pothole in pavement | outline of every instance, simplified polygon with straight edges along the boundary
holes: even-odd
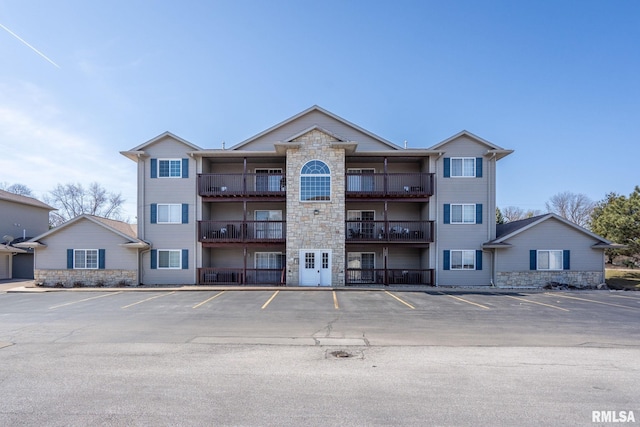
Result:
[[[325,357],[329,359],[363,359],[364,355],[362,351],[357,351],[349,350],[351,351],[343,350],[326,350]]]

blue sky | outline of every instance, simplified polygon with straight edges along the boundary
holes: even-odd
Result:
[[[637,132],[640,121],[640,2],[633,0],[597,1],[338,1],[172,1],[0,0],[0,105],[0,182],[27,184],[39,197],[59,183],[96,181],[127,198],[126,215],[135,222],[135,164],[119,154],[167,130],[205,149],[235,144],[315,104],[401,146],[406,139],[410,148],[427,148],[465,129],[515,153],[499,162],[497,205],[544,210],[545,201],[558,192],[572,191],[600,201],[610,191],[629,195],[640,182],[640,143]]]

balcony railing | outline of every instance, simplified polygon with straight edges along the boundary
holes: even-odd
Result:
[[[406,242],[429,243],[434,241],[434,221],[374,221],[350,220],[346,222],[346,242]]]
[[[198,284],[203,285],[264,285],[279,286],[285,284],[285,280],[284,269],[260,269],[254,268],[248,269],[238,268],[198,268]]]
[[[394,198],[421,198],[428,197],[434,194],[434,174],[429,173],[356,173],[346,173],[346,197],[371,197]]]
[[[435,270],[431,269],[364,269],[348,268],[346,276],[346,285],[424,285],[433,286],[435,283]]]
[[[216,173],[212,174],[198,174],[198,191],[200,196],[205,197],[272,197],[276,196],[284,197],[286,193],[286,179],[282,173]]]
[[[285,242],[285,221],[255,221],[198,221],[198,237],[200,242],[223,242],[227,243],[240,242],[254,242],[281,243]]]

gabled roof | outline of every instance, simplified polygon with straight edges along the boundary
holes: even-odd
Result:
[[[440,150],[444,146],[453,141],[463,136],[467,137],[474,140],[479,143],[486,146],[488,149],[487,154],[495,154],[498,160],[514,152],[513,150],[505,149],[482,138],[466,130],[462,130],[462,131],[444,140],[429,148],[429,150]]]
[[[94,223],[99,226],[104,228],[113,233],[129,241],[126,245],[134,244],[140,247],[148,246],[148,244],[142,240],[137,238],[135,229],[132,225],[124,222],[87,214],[82,214],[48,231],[25,242],[15,244],[19,247],[33,247],[42,246],[39,240],[59,232],[84,219]]]
[[[137,157],[140,155],[145,155],[144,149],[154,144],[163,139],[168,137],[173,139],[185,145],[190,148],[194,151],[198,151],[202,149],[196,145],[191,143],[188,141],[183,139],[168,131],[163,133],[129,150],[119,152],[123,155],[131,159],[132,160],[137,161]]]
[[[241,142],[230,148],[230,150],[237,150],[263,136],[272,132],[277,129],[282,127],[312,112],[317,111],[335,120],[360,132],[385,145],[393,149],[398,150],[402,148],[395,144],[374,134],[328,111],[316,105],[313,106],[257,134],[244,141]],[[324,131],[326,133],[331,134],[330,132]]]
[[[511,247],[507,240],[550,219],[554,219],[580,232],[589,236],[598,241],[598,242],[591,247],[598,248],[623,248],[624,245],[615,244],[600,236],[554,213],[549,213],[541,215],[497,225],[496,228],[496,239],[482,245],[487,248]]]
[[[16,194],[2,190],[0,190],[0,200],[4,200],[16,203],[33,206],[49,210],[56,210],[56,208],[49,206],[49,205],[34,198],[26,196]]]

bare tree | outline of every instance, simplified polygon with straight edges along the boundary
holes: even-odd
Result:
[[[6,182],[2,182],[4,183],[0,183],[0,189],[4,190],[11,193],[24,196],[34,197],[32,190],[24,184],[16,183],[10,185]]]
[[[566,191],[552,196],[545,206],[548,211],[556,214],[582,227],[589,227],[591,216],[596,204],[584,194],[577,194]]]
[[[107,218],[121,220],[121,209],[124,202],[121,193],[110,193],[99,184],[95,182],[90,184],[88,188],[83,187],[80,183],[76,184],[71,183],[63,184],[58,184],[54,189],[50,191],[49,195],[44,197],[45,202],[59,210],[50,214],[50,221],[52,226],[56,226],[77,216],[84,214],[90,214]]]
[[[510,222],[519,220],[533,217],[541,214],[542,212],[538,210],[525,210],[521,208],[513,206],[508,206],[502,210],[502,215],[504,219],[504,222]]]

